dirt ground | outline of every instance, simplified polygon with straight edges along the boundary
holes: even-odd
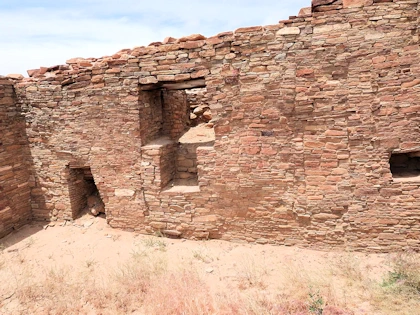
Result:
[[[326,252],[282,246],[239,244],[216,240],[196,241],[142,235],[109,228],[105,219],[87,214],[72,222],[49,224],[33,223],[1,240],[0,273],[0,314],[149,314],[285,314],[399,314],[400,305],[384,306],[383,296],[376,293],[379,285],[390,269],[390,255],[341,252]],[[141,291],[136,291],[140,285],[133,285],[140,282],[145,286]],[[207,305],[197,305],[197,300]],[[169,302],[172,297],[176,303]],[[137,273],[139,264],[142,269]],[[328,312],[329,306],[334,311]]]

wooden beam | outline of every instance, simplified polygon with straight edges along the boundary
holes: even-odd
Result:
[[[169,82],[167,81],[163,82],[159,82],[155,84],[141,84],[140,86],[140,90],[145,91],[155,90],[159,89],[176,90],[188,89],[204,87],[206,86],[205,81],[205,79],[197,79],[193,80],[177,82]]]
[[[167,89],[170,90],[191,89],[194,88],[205,87],[205,79],[195,79],[197,80],[192,80],[179,82],[169,83],[164,83],[163,82],[162,87]]]
[[[140,86],[140,90],[145,91],[156,90],[160,88],[160,86],[157,82],[157,84],[141,84]]]

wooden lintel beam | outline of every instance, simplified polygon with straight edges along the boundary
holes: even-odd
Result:
[[[163,82],[162,87],[167,89],[170,90],[191,89],[194,88],[205,87],[205,79],[195,79],[197,80],[192,80],[179,82],[169,83],[164,83]]]
[[[140,90],[145,91],[155,90],[160,88],[161,87],[157,84],[141,84],[140,86]]]
[[[155,84],[145,84],[140,85],[140,90],[146,91],[160,89],[175,90],[188,89],[204,87],[206,86],[205,81],[205,79],[197,79],[193,80],[178,82],[159,82]]]

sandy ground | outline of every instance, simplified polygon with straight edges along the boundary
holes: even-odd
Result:
[[[210,142],[215,140],[215,134],[214,130],[210,124],[210,126],[207,124],[203,123],[193,127],[192,127],[185,133],[182,136],[179,140],[180,143],[193,143]]]
[[[346,295],[345,306],[356,314],[375,314],[369,302],[369,298],[363,298],[363,293],[347,282],[351,282],[354,272],[369,272],[369,278],[381,278],[386,270],[386,255],[336,252],[326,252],[290,247],[262,245],[239,244],[216,240],[200,241],[161,238],[122,231],[108,227],[104,218],[96,217],[87,214],[73,222],[51,224],[47,226],[37,223],[29,225],[1,240],[2,250],[0,265],[0,314],[18,314],[19,304],[15,292],[19,283],[17,279],[29,268],[32,272],[32,277],[40,277],[53,269],[69,270],[69,278],[78,271],[88,270],[104,277],[112,270],[116,270],[135,255],[142,251],[158,253],[165,256],[169,269],[175,270],[181,268],[196,270],[214,294],[221,292],[254,290],[268,295],[293,290],[295,286],[324,286],[328,288],[330,298],[342,300],[341,296]]]

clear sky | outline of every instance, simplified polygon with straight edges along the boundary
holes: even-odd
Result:
[[[291,15],[297,15],[301,7],[309,7],[311,0],[175,0],[58,0],[0,0],[0,75],[6,75],[10,73],[20,73],[27,76],[26,70],[66,63],[66,60],[75,57],[99,57],[112,54],[124,48],[133,48],[137,46],[146,46],[153,41],[161,41],[168,36],[177,38],[195,33],[211,36],[224,31],[232,31],[240,27],[275,24]]]

